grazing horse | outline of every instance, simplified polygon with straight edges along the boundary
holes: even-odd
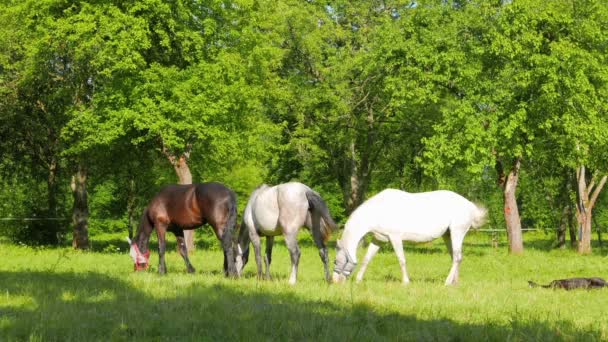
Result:
[[[448,191],[437,191],[421,193],[410,193],[393,189],[386,189],[367,200],[353,212],[346,223],[341,239],[337,241],[337,249],[333,278],[334,282],[342,282],[351,274],[357,263],[356,254],[357,246],[364,235],[371,232],[373,237],[356,279],[358,283],[362,280],[367,266],[378,250],[380,244],[390,241],[397,255],[403,276],[402,280],[405,285],[410,282],[406,268],[406,264],[402,241],[427,242],[443,236],[452,257],[452,266],[445,285],[458,283],[459,268],[462,258],[462,246],[464,237],[471,226],[477,228],[484,223],[487,210],[474,204],[458,194]]]
[[[244,211],[239,235],[236,262],[236,267],[239,274],[247,263],[249,252],[249,242],[251,241],[254,247],[258,278],[262,276],[260,237],[266,235],[266,256],[265,260],[266,278],[270,278],[270,270],[271,258],[274,236],[283,234],[291,257],[292,269],[289,280],[290,284],[296,284],[300,252],[297,242],[297,233],[302,226],[311,230],[314,241],[319,250],[319,254],[324,265],[325,279],[330,280],[326,242],[332,231],[336,226],[325,203],[318,193],[302,183],[290,182],[271,187],[264,184],[255,189],[251,195]]]
[[[163,188],[152,199],[144,211],[138,229],[131,247],[130,254],[135,263],[135,270],[147,269],[149,265],[149,254],[148,245],[151,232],[156,229],[159,247],[159,274],[166,274],[165,256],[166,242],[165,235],[167,231],[172,232],[176,237],[180,253],[184,260],[189,273],[194,273],[195,271],[188,258],[186,246],[184,242],[184,230],[194,229],[208,223],[213,229],[218,239],[221,240],[224,253],[224,271],[226,275],[236,276],[232,238],[236,223],[237,213],[236,195],[234,191],[219,183],[212,182],[207,183],[184,185],[170,185]]]

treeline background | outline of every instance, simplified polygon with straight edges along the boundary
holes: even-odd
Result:
[[[490,228],[508,231],[510,252],[521,253],[521,227],[555,230],[555,246],[567,246],[566,239],[586,254],[608,222],[605,194],[601,192],[608,172],[608,5],[604,0],[370,1],[258,0],[217,1],[195,0],[80,1],[58,0],[1,1],[0,11],[0,233],[15,242],[60,244],[72,240],[75,248],[87,248],[87,232],[126,232],[132,230],[148,200],[165,184],[219,181],[235,190],[242,210],[251,191],[262,182],[273,184],[294,180],[310,185],[326,199],[336,220],[341,223],[368,196],[388,187],[414,192],[448,188],[488,207]],[[24,218],[60,218],[65,220],[20,220]]]

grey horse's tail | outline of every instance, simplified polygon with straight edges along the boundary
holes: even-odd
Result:
[[[308,200],[311,212],[313,209],[320,214],[323,219],[323,223],[320,228],[321,230],[321,235],[326,242],[330,236],[332,232],[337,226],[330,214],[328,207],[325,202],[320,195],[315,192],[311,190],[306,192],[306,196]]]

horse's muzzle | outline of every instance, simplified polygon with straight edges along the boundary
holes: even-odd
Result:
[[[334,272],[332,278],[332,283],[342,283],[346,280],[346,276],[343,275],[338,273]]]
[[[149,267],[149,263],[135,263],[134,266],[134,271],[144,271],[148,269]]]

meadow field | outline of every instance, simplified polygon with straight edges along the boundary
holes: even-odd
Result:
[[[222,257],[218,242],[207,231],[198,241],[198,248],[191,258],[197,274],[187,274],[171,236],[167,259],[168,275],[160,276],[156,273],[158,258],[153,242],[150,272],[134,273],[126,242],[119,236],[93,236],[92,252],[78,252],[69,248],[35,248],[0,242],[0,341],[15,341],[274,341],[308,340],[313,341],[485,341],[608,341],[608,289],[569,291],[528,288],[528,279],[545,284],[554,279],[578,276],[608,277],[608,257],[605,249],[596,248],[592,256],[580,256],[570,250],[551,250],[551,236],[542,232],[525,234],[526,250],[524,256],[508,256],[503,240],[494,248],[488,233],[472,232],[465,241],[460,285],[452,287],[443,286],[451,263],[442,241],[423,245],[405,244],[405,251],[412,284],[403,287],[396,257],[390,246],[385,246],[371,263],[363,283],[357,284],[353,280],[341,285],[329,285],[323,281],[322,264],[308,232],[299,234],[302,251],[298,285],[287,285],[290,264],[288,251],[280,238],[276,243],[273,255],[272,280],[260,281],[255,278],[255,262],[246,265],[244,279],[226,279],[221,271]],[[331,242],[331,261],[333,265],[335,238]],[[359,261],[365,250],[359,247]]]

